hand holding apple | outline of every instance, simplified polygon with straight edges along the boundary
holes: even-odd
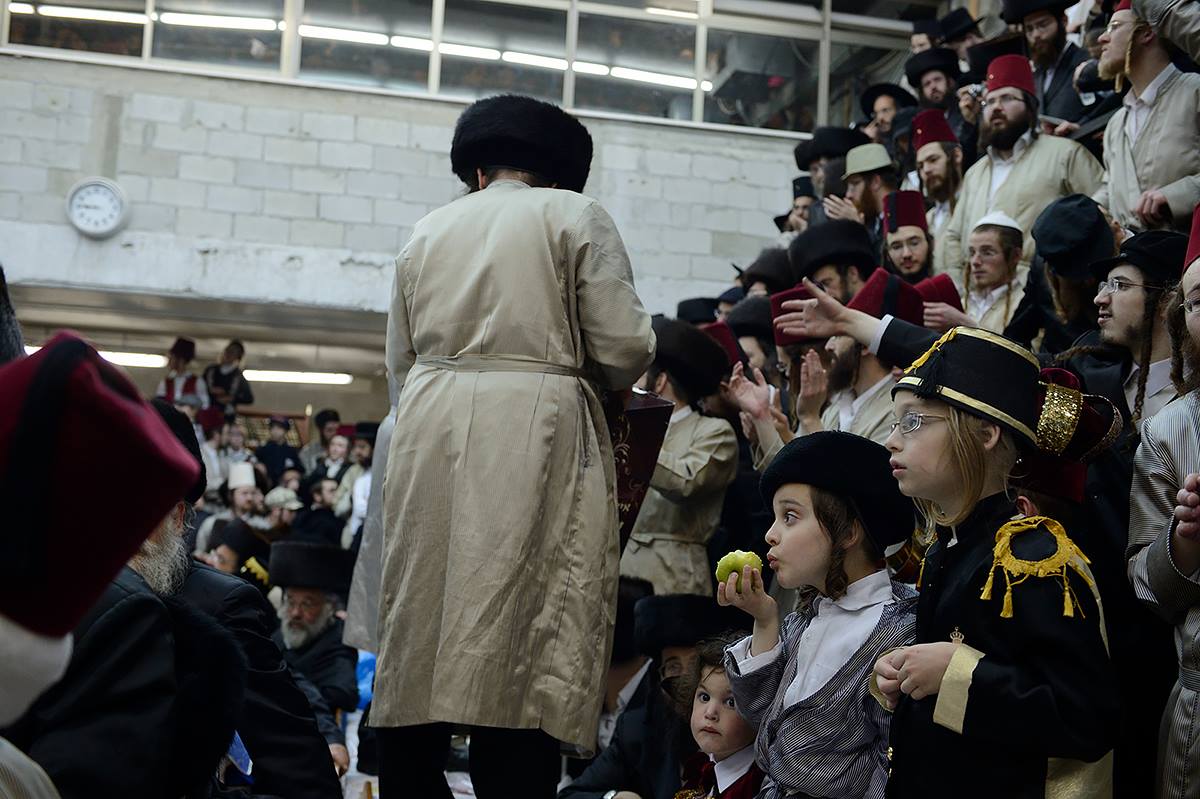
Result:
[[[746,565],[761,572],[762,566],[762,560],[756,553],[739,550],[735,550],[726,554],[717,562],[716,577],[718,583],[725,583],[730,575],[735,573],[740,575]],[[740,579],[736,582],[736,588],[740,592],[741,588]]]

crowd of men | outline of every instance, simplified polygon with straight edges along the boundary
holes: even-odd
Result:
[[[254,402],[238,340],[198,374],[195,341],[179,337],[151,402],[81,339],[63,332],[27,357],[0,272],[0,484],[16,517],[0,537],[7,583],[0,591],[0,796],[340,796],[345,772],[380,773],[382,795],[449,796],[444,770],[470,770],[476,795],[616,799],[696,797],[991,795],[986,772],[1009,751],[1022,768],[997,780],[1014,796],[1054,795],[1050,785],[1091,786],[1077,796],[1200,797],[1200,758],[1192,728],[1200,703],[1194,608],[1200,600],[1200,93],[1200,3],[1156,0],[1071,10],[1063,0],[1006,0],[1005,33],[987,40],[965,10],[915,24],[903,81],[866,88],[859,125],[819,128],[796,148],[792,207],[774,219],[780,233],[715,296],[681,300],[674,318],[644,313],[616,227],[596,202],[583,198],[592,141],[577,119],[527,97],[480,100],[460,118],[450,159],[470,193],[422,221],[398,261],[387,353],[393,409],[385,423],[344,424],[336,410],[258,422],[238,409]],[[1086,743],[1018,741],[1004,724],[989,739],[975,713],[1003,714],[980,671],[978,697],[952,661],[937,681],[968,693],[957,711],[929,711],[977,760],[973,785],[914,785],[911,758],[890,781],[891,748],[856,794],[828,788],[863,765],[832,741],[855,733],[790,692],[837,683],[838,662],[874,670],[871,695],[909,731],[919,698],[884,651],[777,667],[778,705],[747,708],[746,679],[760,668],[763,608],[777,609],[787,638],[835,606],[848,615],[865,608],[746,570],[759,605],[713,578],[723,555],[739,549],[773,563],[780,550],[779,472],[832,439],[863,455],[864,482],[869,458],[941,416],[896,410],[901,396],[924,380],[952,400],[1034,440],[1001,481],[1025,517],[1049,518],[1094,598],[1083,598],[1056,554],[995,555],[1009,582],[994,593],[1009,619],[1014,584],[1056,579],[1064,617],[1095,616],[1114,692]],[[635,384],[671,404],[664,439],[628,542],[617,548],[614,452],[597,387],[620,393]],[[916,613],[916,640],[923,643],[926,554],[941,574],[970,531],[925,513],[877,555]],[[1011,640],[977,656],[1035,662],[1048,673],[1006,689],[1070,733],[1072,720],[1056,702],[1072,664]],[[469,220],[498,255],[474,260],[448,257]],[[969,369],[968,349],[994,369],[995,387],[954,384]],[[1007,356],[1043,368],[1033,383],[1004,385]],[[813,754],[850,762],[837,779],[800,763]],[[783,734],[798,708],[829,727]],[[380,654],[374,687],[357,673],[362,650]],[[848,501],[848,514],[874,536],[874,510]],[[346,719],[366,705],[352,760]],[[749,737],[727,752],[710,740],[737,729]]]

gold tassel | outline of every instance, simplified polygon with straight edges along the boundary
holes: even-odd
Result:
[[[1001,614],[1001,618],[1013,618],[1013,611],[1012,584],[1011,578],[1006,571],[1006,580],[1007,584]]]
[[[988,577],[980,597],[983,600],[990,600],[992,597],[992,591],[994,575],[996,565],[994,562],[992,569],[989,570]]]

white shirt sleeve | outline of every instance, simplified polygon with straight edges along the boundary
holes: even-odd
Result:
[[[728,651],[733,657],[743,675],[751,673],[768,665],[782,655],[782,642],[777,643],[774,648],[758,655],[750,655],[752,636],[748,636],[729,647]]]
[[[885,314],[880,320],[868,346],[868,351],[872,354],[878,354],[879,347],[881,344],[882,338],[893,317],[891,314]]]

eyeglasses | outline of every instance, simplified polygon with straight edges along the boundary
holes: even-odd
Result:
[[[289,609],[294,608],[298,609],[305,613],[312,613],[318,611],[322,606],[322,602],[307,597],[301,600],[297,600],[285,595],[283,601],[284,607]]]
[[[684,675],[686,671],[686,664],[677,658],[673,658],[660,665],[658,672],[660,681],[675,677],[680,677]]]
[[[1107,280],[1101,281],[1098,286],[1098,296],[1102,297],[1119,292],[1123,292],[1132,287],[1139,287],[1144,289],[1161,290],[1165,287],[1159,285],[1134,283],[1120,278],[1113,278]]]
[[[990,109],[1002,104],[1009,104],[1013,103],[1024,102],[1024,98],[1016,95],[1003,95],[989,98],[984,101],[983,106],[986,109]]]
[[[902,435],[909,435],[913,433],[921,427],[925,420],[944,420],[948,417],[938,415],[926,414],[915,412],[907,412],[897,421],[891,422],[891,431],[894,432],[898,429]]]
[[[1190,298],[1183,302],[1180,307],[1184,310],[1187,315],[1194,315],[1200,312],[1200,298]]]
[[[1125,25],[1133,24],[1130,20],[1123,20],[1121,21],[1111,21],[1105,29],[1105,35],[1110,36],[1119,28]]]

